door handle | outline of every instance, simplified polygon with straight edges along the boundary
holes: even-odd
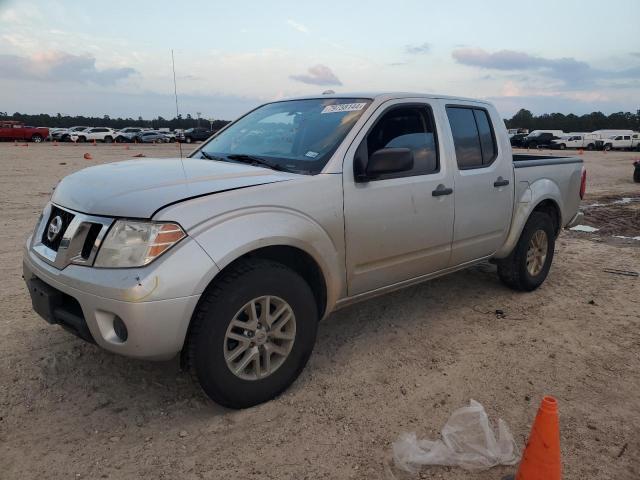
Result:
[[[436,189],[432,191],[432,196],[436,197],[439,196],[449,195],[453,193],[453,189],[445,187],[443,184],[439,184]]]
[[[503,177],[499,176],[497,180],[493,183],[494,187],[500,187],[509,185],[509,180],[503,179]]]

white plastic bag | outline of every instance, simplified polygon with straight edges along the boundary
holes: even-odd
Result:
[[[419,441],[414,433],[404,433],[393,445],[393,454],[395,463],[399,468],[412,473],[417,473],[421,465],[437,465],[458,466],[467,470],[484,470],[500,464],[505,465],[513,465],[519,460],[518,448],[506,424],[502,419],[498,419],[498,436],[497,440],[491,427],[486,413],[481,404],[471,399],[469,407],[463,407],[453,412],[441,432],[442,440],[433,441],[424,439]]]

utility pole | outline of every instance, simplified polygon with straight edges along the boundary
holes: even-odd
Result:
[[[200,127],[200,120],[202,113],[203,112],[196,112],[197,118],[197,126]]]

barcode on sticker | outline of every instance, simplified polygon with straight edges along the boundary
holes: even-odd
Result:
[[[361,110],[365,107],[366,103],[351,103],[349,104],[343,104],[329,105],[324,108],[321,112],[322,114],[329,113],[347,112],[352,111],[357,111]]]

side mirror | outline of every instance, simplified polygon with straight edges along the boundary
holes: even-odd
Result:
[[[386,148],[375,151],[370,157],[366,167],[366,176],[369,178],[375,178],[383,174],[394,173],[411,170],[414,163],[412,150],[406,148]]]

